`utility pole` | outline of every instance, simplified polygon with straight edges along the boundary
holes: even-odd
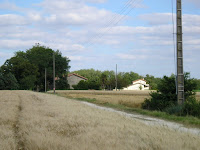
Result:
[[[46,67],[45,69],[45,94],[46,92]]]
[[[53,85],[54,95],[55,93],[55,53],[53,51]]]
[[[177,89],[178,87],[177,92],[177,100],[179,105],[182,105],[183,104],[185,100],[184,99],[184,79],[183,62],[183,49],[182,32],[182,0],[177,0]]]
[[[117,90],[117,63],[116,66],[116,73],[115,77],[116,81],[116,92]]]

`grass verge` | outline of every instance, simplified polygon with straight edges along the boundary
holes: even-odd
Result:
[[[150,116],[166,120],[171,121],[172,121],[183,124],[184,126],[191,127],[195,127],[200,128],[200,119],[196,117],[188,116],[177,116],[168,114],[164,112],[156,111],[152,111],[146,110],[139,108],[133,108],[120,104],[113,104],[106,102],[100,102],[95,99],[83,98],[70,98],[72,99],[81,101],[85,101],[91,103],[106,107],[113,108],[117,110],[124,111],[130,113],[136,113],[148,116]],[[58,93],[56,94],[59,96],[66,97],[66,96],[61,95]]]

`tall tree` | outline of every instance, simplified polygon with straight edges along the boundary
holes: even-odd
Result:
[[[15,53],[15,56],[5,62],[3,66],[1,67],[4,72],[6,73],[11,72],[15,76],[17,80],[20,84],[20,89],[39,89],[40,91],[44,91],[44,83],[45,75],[44,71],[46,67],[47,69],[47,79],[49,84],[52,84],[53,78],[53,53],[55,53],[55,57],[56,65],[55,63],[56,71],[56,76],[60,78],[65,77],[70,67],[68,62],[71,61],[67,58],[62,56],[61,52],[59,50],[55,51],[47,47],[37,44],[30,49],[29,49],[25,52],[19,51]],[[60,81],[59,84],[61,85]]]

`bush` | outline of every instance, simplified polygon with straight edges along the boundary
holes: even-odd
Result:
[[[185,115],[189,115],[200,118],[200,101],[197,101],[195,97],[193,96],[192,96],[188,98],[185,103],[183,107],[183,114]]]
[[[88,90],[88,82],[83,80],[82,80],[76,85],[71,86],[75,89],[73,90]]]
[[[165,76],[163,77],[158,85],[158,90],[159,91],[150,93],[151,98],[145,100],[142,106],[143,109],[156,110],[163,111],[167,110],[169,112],[179,113],[180,109],[181,108],[177,107],[177,98],[176,91],[175,76],[173,75],[169,77]],[[196,94],[192,91],[195,89],[196,89],[196,84],[194,81],[194,79],[190,79],[189,73],[185,73],[184,75],[185,89],[185,99],[189,99],[187,100],[190,101],[189,98]]]
[[[165,108],[173,106],[175,102],[174,101],[169,99],[164,95],[159,92],[154,92],[150,93],[151,98],[149,99],[145,99],[144,103],[142,103],[142,107],[143,109],[156,110],[163,111]]]
[[[60,77],[59,80],[56,81],[56,88],[60,90],[65,90],[69,89],[69,85],[66,79],[66,77]]]
[[[164,110],[165,112],[171,115],[175,115],[179,116],[183,115],[183,106],[179,105],[174,105],[170,107],[169,107]]]

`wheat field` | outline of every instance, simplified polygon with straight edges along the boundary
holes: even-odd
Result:
[[[67,91],[57,90],[56,93],[61,96],[63,96],[69,98],[82,98],[97,99],[95,100],[99,103],[106,103],[117,104],[121,104],[130,107],[136,108],[140,108],[142,103],[143,103],[146,98],[149,98],[149,92],[151,91],[99,91],[91,90],[85,91],[80,90],[76,91],[77,90],[71,91]]]
[[[104,91],[86,90],[56,90],[56,93],[61,96],[63,96],[69,98],[83,98],[94,99],[99,103],[105,103],[118,104],[122,104],[122,105],[134,108],[140,108],[142,103],[143,103],[146,98],[150,98],[149,93],[153,91],[147,91],[149,90],[143,91],[136,90],[134,91]],[[199,102],[200,100],[200,92],[197,92],[196,94],[196,98]],[[52,93],[52,91],[49,92]]]
[[[55,95],[25,91],[0,91],[0,150],[80,150],[158,150],[162,149],[167,150],[190,149],[197,150],[200,146],[200,136],[174,130],[167,127],[150,126],[146,125],[138,120],[134,120],[133,118],[123,116],[116,113],[98,109],[91,107],[80,102],[61,97]]]

